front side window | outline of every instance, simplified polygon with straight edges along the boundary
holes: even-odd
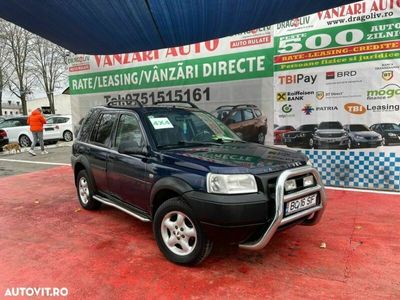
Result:
[[[122,115],[119,121],[115,141],[115,146],[118,148],[122,143],[126,143],[133,147],[144,147],[144,137],[142,132],[140,128],[140,125],[138,120],[135,116],[131,115]]]
[[[95,125],[91,140],[93,142],[104,145],[107,145],[110,140],[112,132],[112,128],[114,123],[116,119],[116,114],[105,113],[101,115],[100,116]]]

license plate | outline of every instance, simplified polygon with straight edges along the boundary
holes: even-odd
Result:
[[[285,215],[289,215],[306,209],[317,205],[317,194],[313,194],[302,198],[291,201],[286,204]]]

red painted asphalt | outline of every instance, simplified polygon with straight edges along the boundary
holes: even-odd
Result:
[[[166,261],[156,246],[149,223],[143,223],[115,209],[104,207],[95,213],[80,209],[72,180],[72,173],[70,167],[59,167],[0,179],[0,300],[8,287],[68,287],[69,299],[183,299],[187,298],[232,299],[268,298],[281,299],[322,299],[400,299],[400,196],[328,190],[329,201],[325,216],[319,225],[312,227],[298,226],[277,234],[266,248],[258,252],[243,251],[233,246],[217,245],[207,260],[198,267],[180,267]],[[322,242],[326,243],[326,249],[320,248]]]

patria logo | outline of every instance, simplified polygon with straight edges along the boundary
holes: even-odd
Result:
[[[292,106],[290,104],[286,104],[282,106],[282,111],[287,114],[291,112],[292,112]]]
[[[344,109],[348,112],[354,114],[361,115],[359,114],[364,114],[367,110],[363,105],[356,103],[348,103],[344,105]]]
[[[304,106],[302,110],[306,115],[311,115],[311,114],[314,110],[314,108],[310,105],[308,104]]]
[[[396,96],[400,96],[400,86],[396,84],[389,84],[378,90],[371,90],[367,91],[367,100],[381,100],[388,99],[392,98]]]

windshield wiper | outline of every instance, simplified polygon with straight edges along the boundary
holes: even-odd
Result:
[[[219,145],[221,144],[213,141],[180,141],[176,144],[170,144],[157,147],[160,149],[177,148],[184,146],[184,147],[197,146],[204,146],[215,145]]]
[[[246,143],[246,142],[242,140],[228,139],[220,138],[218,138],[213,141],[217,142],[221,144],[228,143]]]

